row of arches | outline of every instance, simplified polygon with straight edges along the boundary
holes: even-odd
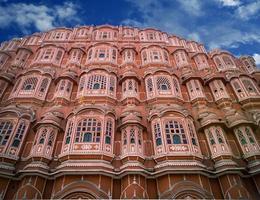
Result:
[[[34,66],[38,64],[46,64],[56,66],[60,66],[64,68],[72,66],[76,66],[87,65],[95,63],[109,63],[117,65],[119,61],[121,65],[131,64],[136,65],[139,61],[139,52],[137,51],[135,46],[129,45],[119,50],[118,47],[108,43],[99,43],[89,46],[86,51],[84,45],[80,45],[72,46],[68,51],[61,45],[47,44],[37,48],[35,54],[29,47],[19,47],[13,60],[10,54],[4,52],[0,52],[0,68],[3,68],[11,60],[11,66],[22,67]],[[198,70],[207,69],[212,68],[211,63],[211,58],[214,61],[218,71],[220,71],[239,68],[235,62],[236,59],[228,52],[221,52],[218,54],[212,54],[210,58],[205,52],[197,53],[191,56],[188,51],[182,48],[177,49],[171,52],[167,48],[157,45],[150,45],[140,49],[141,62],[143,66],[154,64],[160,64],[168,66],[174,65],[178,68],[180,68],[194,64]],[[246,66],[246,70],[252,73],[256,67],[255,65],[250,65],[250,69],[246,63]]]
[[[85,71],[80,75],[76,98],[79,99],[85,96],[106,96],[117,100],[117,93],[120,92],[122,99],[129,98],[133,98],[140,99],[140,92],[142,92],[142,82],[138,75],[134,72],[126,72],[120,80],[115,72],[101,68],[94,68]],[[17,81],[15,83],[11,93],[8,99],[17,98],[34,98],[45,101],[49,89],[52,83],[56,84],[53,98],[61,98],[70,101],[73,89],[77,84],[77,76],[76,72],[68,70],[61,74],[57,79],[53,81],[55,71],[48,68],[39,69],[35,68],[26,71],[16,77]],[[161,70],[147,73],[144,77],[144,81],[147,100],[153,99],[159,97],[183,99],[183,93],[184,89],[180,82],[179,78],[174,74]],[[210,80],[205,83],[201,78],[195,77],[181,82],[186,86],[190,101],[202,98],[206,99],[204,88],[203,84],[208,84],[215,101],[218,101],[222,99],[230,99],[230,93],[227,89],[227,80],[222,77],[216,77]],[[242,101],[248,98],[258,98],[260,93],[255,81],[250,76],[244,75],[231,77],[229,82],[239,101]],[[1,89],[0,92],[0,97],[3,96],[6,89],[11,85],[6,73],[0,80]],[[122,87],[121,91],[117,90],[120,84]]]

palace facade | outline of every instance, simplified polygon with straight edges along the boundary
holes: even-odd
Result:
[[[216,49],[208,53],[202,44],[150,28],[144,30],[130,27],[102,25],[104,26],[84,26],[72,28],[59,28],[43,33],[39,33],[1,43],[0,51],[0,199],[24,199],[97,198],[110,199],[155,198],[244,199],[260,199],[260,72],[251,56],[236,57],[227,51]]]

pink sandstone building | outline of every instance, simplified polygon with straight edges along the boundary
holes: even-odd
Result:
[[[237,58],[227,51],[218,49],[207,52],[202,44],[184,39],[155,29],[141,29],[130,27],[103,25],[105,26],[86,26],[71,28],[58,28],[47,32],[35,34],[1,43],[0,51],[0,199],[75,199],[79,198],[128,199],[138,198],[197,199],[260,199],[260,74],[251,55]]]

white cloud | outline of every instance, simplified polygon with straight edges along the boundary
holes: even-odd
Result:
[[[199,0],[177,0],[181,6],[183,10],[187,12],[187,13],[195,16],[199,16],[203,14],[202,6],[202,2]]]
[[[256,44],[260,42],[260,34],[258,25],[245,22],[246,23],[242,23],[228,11],[228,13],[221,13],[221,18],[218,10],[212,8],[212,6],[216,6],[216,3],[200,1],[200,9],[203,9],[203,17],[198,15],[188,14],[183,6],[184,4],[177,3],[173,1],[159,0],[126,0],[131,3],[140,15],[140,18],[129,18],[124,20],[123,24],[141,27],[154,27],[175,35],[179,35],[185,38],[201,42],[208,46],[210,49],[215,48],[237,48],[242,44],[246,44],[255,42]],[[219,18],[210,17],[207,20],[208,15],[212,16],[216,15]],[[206,9],[211,6],[211,11]],[[228,5],[231,5],[230,1]]]
[[[260,9],[260,1],[258,0],[256,2],[248,3],[250,4],[243,5],[237,8],[236,13],[241,19],[246,20],[247,20],[252,17],[259,17]]]
[[[234,7],[235,6],[239,6],[241,4],[240,0],[216,0],[219,2],[224,6]]]
[[[77,12],[78,7],[74,4],[70,2],[66,2],[61,5],[55,5],[51,7],[44,5],[38,5],[22,3],[17,3],[9,4],[6,6],[0,6],[0,20],[1,28],[9,27],[13,24],[20,28],[23,33],[28,33],[30,27],[34,27],[39,31],[45,31],[55,27],[56,26],[60,26],[67,22],[78,21]]]
[[[260,54],[256,53],[254,54],[253,55],[254,60],[255,58],[256,64],[256,65],[260,66]]]

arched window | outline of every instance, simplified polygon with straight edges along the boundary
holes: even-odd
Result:
[[[13,140],[12,147],[19,147],[20,144],[23,138],[23,136],[25,132],[26,126],[25,122],[22,121],[22,123],[21,121],[16,132],[15,136]]]
[[[174,91],[177,96],[181,96],[180,86],[178,81],[177,78],[173,78],[173,81]]]
[[[44,78],[41,83],[39,90],[39,96],[43,96],[47,90],[49,82],[49,79],[48,78]]]
[[[224,143],[224,139],[222,135],[222,133],[221,135],[218,129],[215,130],[218,141],[219,144],[223,144]]]
[[[217,67],[219,70],[224,69],[223,65],[220,59],[218,58],[220,57],[215,57],[214,60],[217,66]]]
[[[157,88],[160,92],[161,89],[162,91],[169,90],[171,89],[171,85],[169,79],[165,77],[161,76],[159,77],[157,77]]]
[[[106,131],[105,135],[106,135],[105,139],[105,143],[107,144],[111,144],[112,131],[112,127],[113,127],[112,121],[108,120],[106,124]]]
[[[22,88],[22,90],[29,91],[30,91],[34,90],[37,84],[38,80],[38,78],[34,77],[29,77],[31,78],[27,78],[24,82]]]
[[[143,63],[147,63],[148,59],[147,58],[147,53],[145,49],[142,53],[142,57]]]
[[[80,80],[79,87],[79,92],[83,91],[85,84],[85,76],[82,76]]]
[[[238,140],[243,151],[245,157],[250,157],[254,155],[255,153],[258,154],[260,149],[258,143],[255,138],[251,128],[248,126],[241,126],[236,129],[235,128],[235,133]]]
[[[153,90],[153,82],[151,78],[148,78],[147,81],[147,86],[148,92],[152,92]]]
[[[45,143],[45,139],[47,134],[47,129],[42,129],[41,133],[40,134],[39,141],[38,139],[38,144],[44,144]]]
[[[161,134],[162,136],[161,131],[160,125],[161,124],[157,123],[155,124],[154,125],[154,132],[155,136],[156,146],[158,146],[162,145],[162,139],[161,136],[162,138]]]
[[[8,141],[13,130],[13,126],[14,126],[12,122],[10,121],[0,121],[0,145],[5,145]]]
[[[242,145],[246,145],[247,143],[246,139],[240,129],[239,131],[238,129],[237,133],[239,140]]]
[[[246,89],[250,96],[251,95],[257,95],[258,93],[258,92],[254,84],[251,79],[247,78],[241,78],[241,80]]]
[[[109,84],[110,82],[109,86],[110,84],[109,89],[111,92],[114,92],[115,88],[115,78],[111,76],[110,77],[110,81]]]
[[[135,144],[135,129],[130,129],[130,142],[131,144]]]
[[[220,80],[213,80],[213,81],[209,83],[209,85],[215,99],[216,100],[218,100],[222,98],[229,98],[229,96],[226,91],[225,87],[222,81]]]
[[[123,144],[126,145],[127,145],[127,132],[128,131],[124,130],[123,135]]]
[[[255,140],[252,135],[251,131],[247,126],[245,129],[245,132],[248,138],[250,143],[253,144],[255,144]]]
[[[101,122],[98,120],[94,118],[87,118],[82,120],[77,124],[77,125],[75,141],[76,143],[87,142],[100,142],[101,132]]]
[[[222,58],[224,62],[227,67],[235,67],[234,63],[230,57],[228,56],[223,56]]]
[[[185,133],[183,125],[179,122],[178,121],[174,121],[170,120],[172,121],[168,121],[165,125],[166,138],[167,144],[187,144],[188,142]]]
[[[188,126],[191,139],[192,144],[196,146],[198,145],[197,142],[196,137],[194,131],[193,124],[192,126],[191,122],[188,122]]]
[[[215,140],[212,134],[211,130],[210,129],[208,132],[210,144],[212,145],[216,144]]]
[[[66,144],[70,144],[71,136],[73,127],[73,123],[74,122],[70,121],[66,132],[65,143]]]
[[[48,140],[47,145],[51,147],[52,146],[54,141],[54,137],[55,135],[53,131],[49,134],[49,136]]]

